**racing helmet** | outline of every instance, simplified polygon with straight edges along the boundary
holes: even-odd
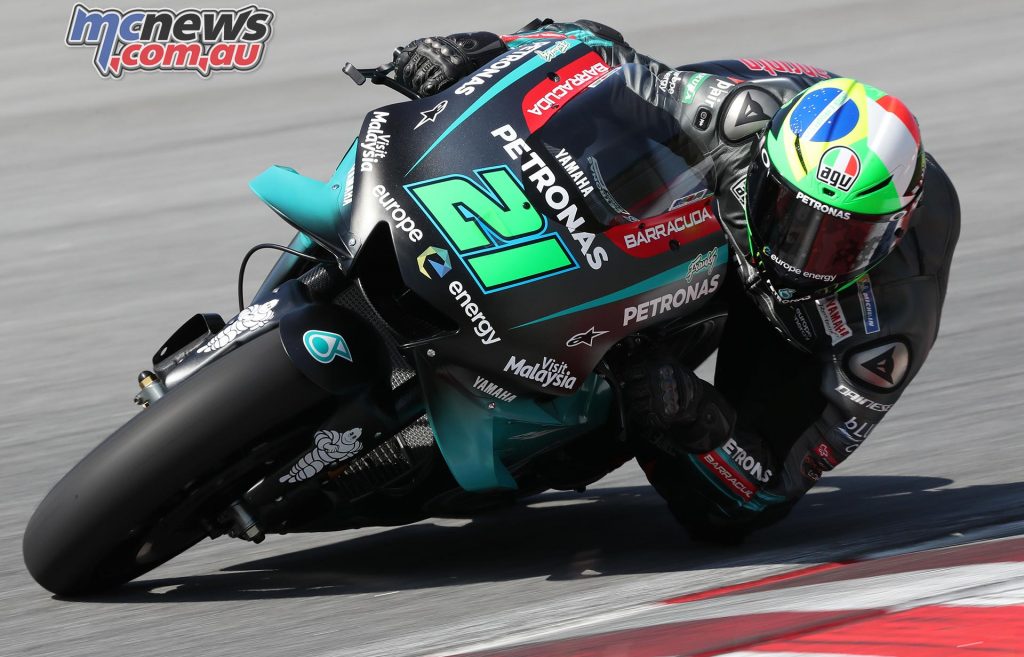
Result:
[[[905,232],[923,189],[925,161],[917,122],[904,103],[878,89],[848,78],[835,78],[808,87],[777,111],[762,137],[754,144],[747,178],[746,215],[751,261],[761,270],[763,280],[779,302],[788,303],[821,298],[849,286],[896,248]]]

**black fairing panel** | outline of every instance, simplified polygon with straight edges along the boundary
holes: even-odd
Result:
[[[728,254],[709,190],[715,189],[710,167],[682,138],[668,113],[639,99],[617,70],[610,70],[585,44],[551,42],[506,53],[459,85],[429,98],[386,106],[369,113],[362,127],[351,225],[356,271],[370,271],[362,250],[377,226],[388,226],[403,287],[449,320],[458,330],[439,332],[429,340],[406,340],[438,361],[460,365],[509,390],[561,395],[574,392],[610,347],[629,334],[697,311],[712,297],[724,276]]]

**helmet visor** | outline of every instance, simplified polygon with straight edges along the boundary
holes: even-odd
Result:
[[[859,215],[824,204],[789,186],[760,162],[755,162],[748,179],[748,225],[754,246],[761,252],[755,253],[776,289],[791,288],[803,294],[826,293],[853,279],[886,256],[902,233],[898,232],[907,214],[904,210],[889,215]]]

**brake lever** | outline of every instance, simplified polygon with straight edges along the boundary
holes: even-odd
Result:
[[[408,87],[388,75],[395,69],[394,62],[382,65],[376,68],[357,68],[349,62],[346,62],[342,71],[359,86],[363,85],[368,79],[373,84],[386,86],[411,99],[419,99],[423,97]]]

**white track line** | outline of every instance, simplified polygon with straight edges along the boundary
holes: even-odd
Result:
[[[659,603],[651,603],[600,614],[553,625],[545,628],[507,635],[499,639],[462,646],[458,648],[436,653],[431,653],[423,657],[445,657],[451,655],[515,647],[524,644],[533,643],[543,638],[563,632],[582,629],[609,622],[622,620],[664,607]]]

